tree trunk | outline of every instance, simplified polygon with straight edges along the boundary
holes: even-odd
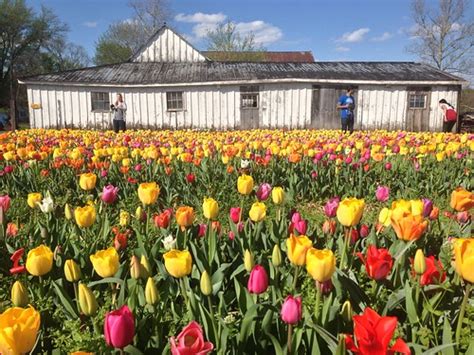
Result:
[[[16,127],[16,102],[14,86],[14,82],[13,65],[11,65],[10,74],[10,103],[10,119],[11,131],[15,131]]]

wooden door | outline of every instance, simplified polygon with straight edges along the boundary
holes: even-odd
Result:
[[[341,124],[340,111],[336,108],[339,100],[340,96],[345,94],[347,88],[342,86],[320,86],[314,85],[312,90],[311,115],[311,128],[328,129],[341,129]],[[357,103],[357,90],[355,87],[353,95],[356,105]],[[355,109],[357,112],[357,104]],[[356,112],[353,113],[356,117]]]
[[[240,129],[254,129],[259,127],[260,113],[260,100],[259,86],[240,86],[240,103],[241,125]]]
[[[429,131],[430,108],[431,94],[430,88],[414,88],[409,90],[408,95],[406,122],[405,129],[408,131]]]

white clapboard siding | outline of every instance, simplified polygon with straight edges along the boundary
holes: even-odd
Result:
[[[458,92],[454,90],[449,90],[445,87],[432,87],[432,93],[430,106],[431,114],[430,124],[429,126],[430,130],[439,130],[442,126],[444,117],[441,109],[439,105],[439,100],[444,99],[449,103],[454,106],[457,111],[460,109],[457,106],[458,102]]]
[[[167,27],[163,27],[156,33],[138,53],[133,56],[132,60],[136,62],[202,62],[206,60],[206,58],[183,38],[168,28]]]

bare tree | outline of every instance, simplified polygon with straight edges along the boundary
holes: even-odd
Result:
[[[143,27],[148,36],[151,36],[158,28],[162,26],[165,21],[171,17],[171,13],[169,5],[168,0],[128,0],[128,6],[135,12],[135,18]]]
[[[417,55],[421,60],[430,64],[439,69],[458,74],[470,75],[474,73],[474,22],[472,18],[467,19],[468,7],[468,0],[439,0],[438,6],[434,6],[428,7],[424,0],[413,0],[412,9],[413,18],[415,22],[415,26],[412,35],[414,39],[414,43],[408,47],[409,52]]]
[[[215,29],[208,31],[207,35],[208,45],[208,50],[215,51],[222,51],[226,52],[233,51],[262,51],[266,50],[255,42],[255,36],[252,32],[243,36],[239,34],[235,23],[231,21],[223,23],[219,24]]]

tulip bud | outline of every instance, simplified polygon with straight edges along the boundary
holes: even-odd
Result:
[[[11,291],[11,298],[12,304],[16,307],[25,307],[29,302],[29,298],[27,289],[24,286],[20,281],[16,281],[13,285]]]
[[[200,285],[201,292],[206,296],[208,296],[212,294],[212,282],[209,275],[207,271],[205,270],[202,274],[201,276]]]
[[[416,274],[421,275],[426,271],[426,263],[424,254],[422,250],[420,249],[419,248],[416,252],[414,260],[414,269],[416,273]]]
[[[141,257],[140,261],[141,267],[141,272],[143,273],[143,277],[146,278],[148,278],[151,274],[151,268],[147,258],[144,254]]]
[[[0,227],[3,227],[5,223],[4,211],[3,207],[0,206]]]
[[[352,306],[349,300],[346,300],[342,306],[341,311],[341,315],[344,321],[348,323],[352,321],[353,312],[352,307]]]
[[[83,314],[87,316],[91,316],[95,314],[97,310],[98,306],[98,304],[96,298],[91,290],[86,285],[81,283],[80,285],[79,283],[79,302],[80,308]]]
[[[41,237],[44,241],[45,240],[47,239],[49,234],[48,235],[48,231],[45,227],[41,226],[40,227]]]
[[[146,218],[144,218],[145,214],[142,207],[140,206],[139,205],[136,209],[135,214],[135,218],[140,221],[142,221]]]
[[[133,255],[130,262],[130,273],[132,278],[137,279],[141,278],[143,276],[142,267],[140,263],[140,261],[137,256]]]
[[[153,278],[149,277],[148,278],[145,288],[145,299],[147,304],[152,305],[153,305],[158,302],[159,296],[159,294],[155,283]]]
[[[71,220],[73,215],[71,208],[69,205],[70,204],[66,204],[64,209],[65,217],[67,220]]]
[[[246,251],[245,249],[244,260],[244,265],[247,272],[248,272],[252,271],[254,264],[254,258],[252,253],[247,249]]]
[[[81,271],[78,265],[74,260],[70,259],[66,261],[64,265],[64,273],[67,281],[71,282],[76,282],[80,280],[81,276]]]
[[[273,249],[272,256],[272,262],[275,267],[277,267],[281,265],[282,257],[280,248],[278,244],[276,244]]]

